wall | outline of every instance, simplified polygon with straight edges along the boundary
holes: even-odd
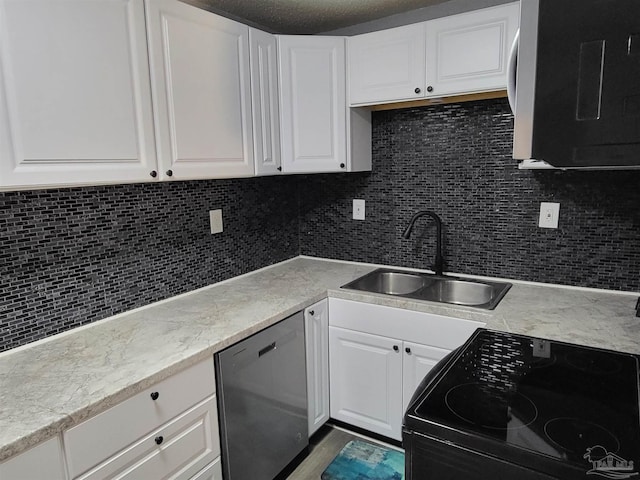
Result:
[[[112,315],[219,281],[296,256],[299,252],[295,177],[142,184],[19,192],[0,193],[0,350],[5,350]],[[209,233],[208,210],[223,208],[224,233],[215,235]]]
[[[435,231],[426,218],[420,219],[410,240],[400,238],[411,215],[422,208],[437,211],[444,221],[446,270],[454,272],[622,290],[640,291],[640,171],[594,172],[519,171],[511,158],[512,118],[505,99],[373,113],[374,164],[372,173],[314,175],[267,178],[127,185],[0,193],[0,351],[293,257],[298,254],[420,268],[432,263]],[[560,229],[549,230],[536,227],[540,201],[560,201]],[[208,234],[208,209],[224,208],[224,232],[217,236]],[[366,221],[351,220],[352,198],[366,199]]]
[[[436,210],[444,222],[446,271],[462,273],[620,290],[640,291],[640,171],[602,172],[519,171],[511,155],[513,121],[506,99],[493,100],[373,113],[373,172],[363,174],[306,176],[301,186],[301,252],[308,255],[420,268],[428,267],[433,262],[435,229],[426,217],[419,220],[409,241],[400,236],[413,213],[422,209]],[[536,225],[541,201],[560,202],[560,229],[541,229]],[[352,198],[365,198],[367,220],[351,220]]]

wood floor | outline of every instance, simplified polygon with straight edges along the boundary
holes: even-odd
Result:
[[[359,438],[362,438],[340,429],[335,428],[331,426],[324,426],[315,434],[310,438],[310,453],[285,480],[320,480],[321,474],[336,456],[349,441]],[[373,443],[377,443],[375,440],[367,439]]]

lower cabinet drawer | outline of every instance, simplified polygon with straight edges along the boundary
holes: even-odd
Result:
[[[223,480],[221,465],[221,458],[219,457],[211,464],[206,467],[195,475],[189,480]]]
[[[70,477],[75,478],[93,468],[107,459],[210,396],[215,393],[215,374],[212,358],[199,363],[160,382],[132,397],[64,432],[64,441],[66,456]]]
[[[208,399],[167,424],[118,453],[85,474],[76,478],[84,480],[100,480],[104,479],[133,480],[149,479],[158,480],[189,480],[220,455],[220,450],[215,395]]]

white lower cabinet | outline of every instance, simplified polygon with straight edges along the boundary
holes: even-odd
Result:
[[[402,357],[400,353],[401,342],[394,339],[333,327],[329,327],[330,345],[331,417],[391,438],[401,439],[402,388]]]
[[[305,329],[305,339],[307,374],[307,381],[309,436],[316,432],[330,418],[329,399],[329,341],[328,312],[328,300],[325,299],[305,309],[304,313]]]
[[[213,358],[195,365],[165,380],[100,414],[64,432],[65,452],[69,474],[72,479],[165,479],[186,480],[191,478],[218,458],[220,453]]]
[[[223,480],[221,465],[221,459],[219,458],[213,462],[206,467],[190,479],[192,480]]]
[[[0,463],[0,479],[5,480],[64,480],[67,478],[63,464],[63,454],[61,444],[59,438],[55,437],[40,444],[18,455]]]
[[[408,342],[403,342],[403,400],[402,411],[405,412],[412,397],[421,381],[430,370],[452,350],[450,350]]]
[[[330,402],[332,418],[401,441],[403,414],[418,385],[433,366],[448,353],[464,343],[476,329],[485,325],[481,322],[339,299],[329,298],[329,312]]]

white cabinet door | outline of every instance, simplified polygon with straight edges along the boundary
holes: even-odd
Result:
[[[346,171],[346,149],[345,44],[344,37],[300,36],[278,36],[278,51],[281,111],[282,167],[284,172],[295,173],[329,172]]]
[[[441,96],[482,91],[505,89],[507,84],[507,64],[510,48],[518,28],[519,16],[519,2],[427,21],[426,25],[427,51],[427,84],[428,96]]]
[[[63,480],[67,478],[64,470],[62,449],[58,436],[36,446],[18,455],[0,463],[0,479],[5,480]]]
[[[191,480],[223,480],[222,472],[221,467],[221,458],[216,459],[216,460],[192,477]]]
[[[354,105],[423,98],[425,94],[425,23],[411,25],[359,35],[348,38],[349,104]]]
[[[403,342],[403,403],[402,410],[405,412],[412,397],[420,383],[431,369],[451,351],[449,350],[408,342]]]
[[[275,36],[250,27],[251,86],[253,121],[253,131],[255,166],[255,175],[269,175],[281,173],[280,123],[278,92],[277,63],[277,42]]]
[[[113,183],[154,180],[150,173],[156,169],[156,163],[143,0],[3,0],[0,4],[0,187]]]
[[[397,340],[343,329],[336,327],[329,327],[331,393],[330,394],[331,416],[336,419],[397,440],[401,439],[402,413],[402,356],[400,349],[402,342]]]
[[[330,418],[329,401],[329,349],[328,300],[325,299],[305,309],[304,313],[307,372],[308,415],[309,425],[309,437]]]
[[[249,66],[249,30],[247,26],[175,0],[147,0],[147,22],[158,153],[163,178],[188,179],[252,176],[254,172]]]

